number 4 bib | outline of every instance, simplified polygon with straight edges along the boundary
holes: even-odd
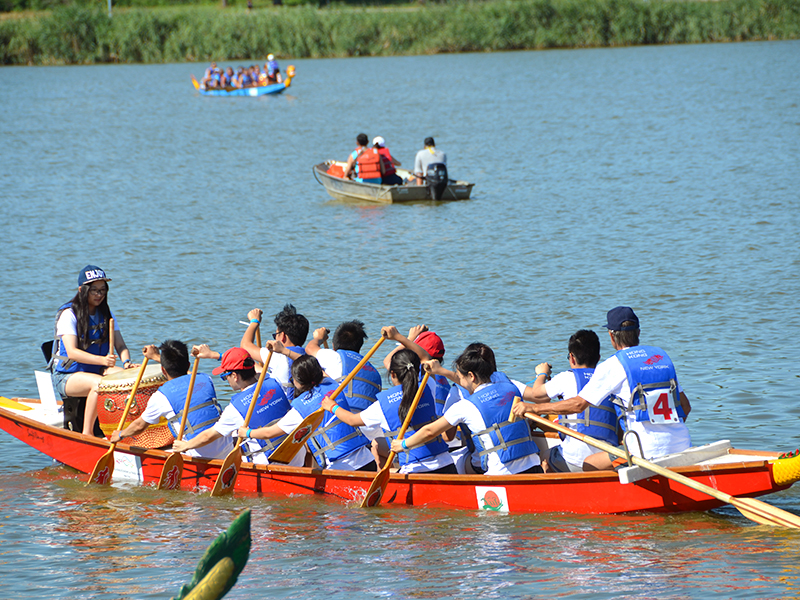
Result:
[[[666,424],[679,423],[680,419],[675,404],[675,396],[668,390],[662,388],[645,392],[645,401],[650,422],[654,424]]]

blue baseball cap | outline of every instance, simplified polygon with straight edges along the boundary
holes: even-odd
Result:
[[[92,265],[88,265],[79,272],[78,281],[79,286],[85,285],[98,280],[107,281],[111,281],[111,279],[107,277],[104,271],[99,267]]]
[[[630,307],[619,306],[612,309],[607,313],[607,321],[606,328],[613,331],[626,331],[639,329],[639,319]],[[635,323],[633,325],[623,326],[622,324],[627,321]]]

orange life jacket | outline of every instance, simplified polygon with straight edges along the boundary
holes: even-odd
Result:
[[[358,167],[357,177],[361,179],[382,179],[380,164],[381,162],[381,156],[375,148],[366,149],[360,153],[356,160]]]

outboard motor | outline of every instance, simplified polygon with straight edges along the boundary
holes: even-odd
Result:
[[[426,173],[426,181],[430,197],[435,200],[440,200],[448,184],[448,174],[446,165],[442,163],[436,163],[428,165]]]

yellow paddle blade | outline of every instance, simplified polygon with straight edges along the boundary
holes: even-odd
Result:
[[[319,409],[305,418],[281,443],[269,457],[269,463],[275,463],[288,464],[295,456],[312,435],[316,429],[323,421],[326,412],[322,409]]]
[[[158,483],[157,489],[162,490],[177,490],[181,488],[181,481],[183,466],[183,457],[179,452],[170,453],[165,461]]]
[[[239,471],[242,458],[241,448],[238,444],[226,457],[220,470],[211,493],[212,498],[230,494],[233,490]]]
[[[234,562],[231,558],[226,556],[219,561],[211,570],[183,600],[219,600],[222,596],[229,584],[230,579],[234,572],[236,567]]]
[[[93,483],[103,485],[108,485],[111,481],[114,469],[114,460],[113,455],[115,444],[112,444],[108,451],[98,460],[91,474],[87,483],[89,484]]]
[[[390,470],[391,465],[394,458],[394,453],[390,453],[385,466],[376,476],[366,494],[360,506],[361,508],[365,508],[377,506],[380,502],[387,487],[391,475]]]
[[[198,90],[200,89],[200,85],[199,83],[194,76],[195,75],[191,75],[192,82],[196,90]]]
[[[29,406],[8,398],[0,396],[0,407],[9,408],[17,410],[29,411],[33,408]]]
[[[800,517],[794,514],[753,498],[739,498],[733,497],[730,503],[740,511],[742,515],[758,523],[766,525],[800,529]]]

